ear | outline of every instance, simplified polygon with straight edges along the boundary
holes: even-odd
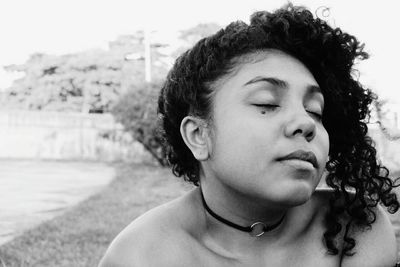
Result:
[[[187,116],[181,121],[180,129],[181,135],[185,143],[192,153],[195,158],[200,161],[206,161],[209,157],[209,147],[207,141],[209,140],[207,124],[204,120],[196,117],[191,116]]]

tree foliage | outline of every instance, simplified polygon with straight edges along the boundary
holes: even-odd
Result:
[[[179,38],[181,41],[181,45],[174,53],[175,58],[191,47],[199,40],[217,32],[222,27],[215,23],[201,23],[193,27],[180,31]]]
[[[386,100],[375,100],[373,103],[376,112],[377,118],[377,123],[379,127],[379,128],[385,137],[386,138],[391,141],[395,141],[400,140],[400,134],[399,130],[393,127],[387,126],[391,124],[388,121],[388,111],[384,109],[388,101]],[[397,117],[394,119],[397,120]]]
[[[57,56],[38,54],[32,55],[25,64],[8,66],[7,71],[21,71],[25,73],[24,77],[15,81],[7,91],[5,99],[6,106],[27,109],[90,112],[109,112],[121,94],[134,84],[141,83],[144,79],[144,55],[143,34],[139,32],[134,35],[122,36],[110,43],[109,50],[91,50],[73,54]],[[153,72],[156,76],[166,74],[167,66],[160,61],[153,65]],[[163,44],[155,44],[152,48],[152,58],[156,60],[165,57],[157,50]],[[126,57],[132,54],[139,55],[134,59],[130,60]]]
[[[161,165],[166,165],[165,154],[161,144],[161,139],[158,134],[157,113],[157,102],[158,96],[161,86],[161,82],[155,82],[151,83],[144,83],[135,87],[138,87],[133,89],[122,96],[112,110],[112,113],[118,122],[120,122],[128,132],[148,150]]]

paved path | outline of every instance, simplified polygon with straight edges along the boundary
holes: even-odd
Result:
[[[67,208],[76,204],[91,195],[97,192],[105,186],[111,181],[115,174],[114,168],[106,164],[87,162],[36,161],[20,160],[0,160],[0,245],[8,241],[25,230],[33,227],[64,212]]]

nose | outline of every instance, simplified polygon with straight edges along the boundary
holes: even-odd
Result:
[[[314,139],[314,138],[316,134],[316,123],[313,118],[310,117],[307,113],[303,112],[300,113],[298,112],[294,114],[293,114],[289,120],[287,122],[285,126],[284,133],[285,131],[285,136],[289,138],[298,137],[303,137],[309,142]]]

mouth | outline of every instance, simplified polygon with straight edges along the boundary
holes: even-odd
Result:
[[[283,157],[279,158],[278,157],[278,161],[295,161],[306,162],[311,163],[314,168],[318,168],[318,162],[316,157],[314,153],[309,151],[299,150],[297,150]]]

